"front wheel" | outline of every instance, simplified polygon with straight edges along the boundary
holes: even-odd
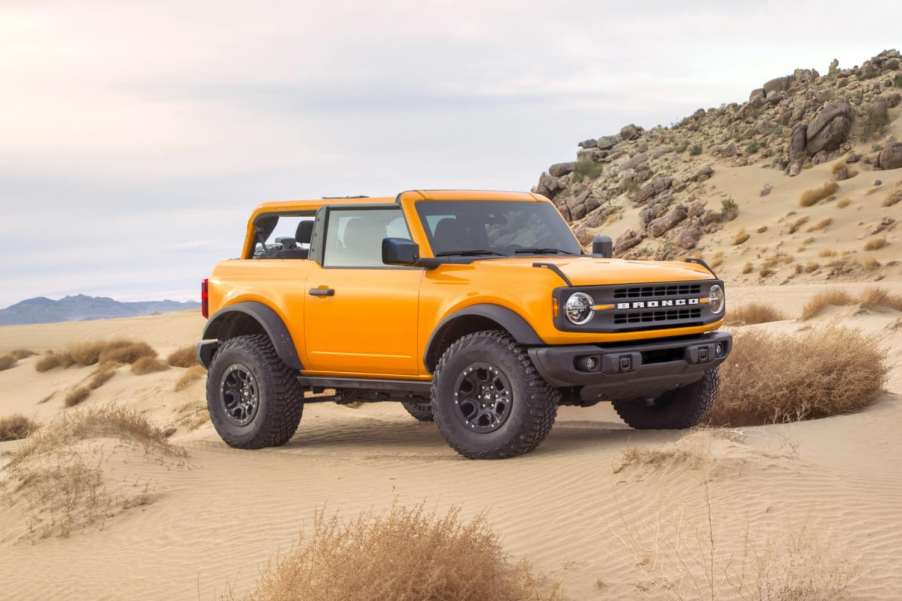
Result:
[[[212,359],[207,378],[207,398],[210,417],[216,431],[227,444],[235,448],[252,449],[283,445],[291,439],[299,424],[303,409],[303,390],[297,379],[297,373],[286,366],[278,356],[267,335],[247,335],[229,339],[223,342]]]
[[[432,411],[438,429],[452,448],[465,457],[476,459],[503,458],[525,454],[536,448],[550,431],[556,416],[559,393],[548,386],[538,373],[525,350],[505,333],[498,331],[482,331],[464,336],[449,346],[440,359],[434,373],[432,392]]]
[[[715,401],[719,385],[718,369],[714,368],[706,371],[703,377],[698,381],[664,393],[652,399],[623,401],[613,401],[613,407],[625,423],[635,429],[686,429],[699,424]]]

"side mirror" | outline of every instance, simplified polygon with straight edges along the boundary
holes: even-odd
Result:
[[[412,266],[417,264],[419,260],[419,248],[417,244],[410,240],[405,238],[384,238],[382,242],[382,262],[387,265],[403,265]]]
[[[592,256],[606,258],[611,258],[613,255],[613,242],[610,236],[598,234],[594,237],[592,245]]]

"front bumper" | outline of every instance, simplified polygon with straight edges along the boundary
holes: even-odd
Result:
[[[592,402],[603,400],[628,400],[657,396],[662,393],[697,381],[709,370],[720,364],[728,355],[732,346],[732,336],[723,330],[702,335],[624,344],[532,347],[528,351],[536,368],[550,386],[558,388],[578,388],[581,401]]]

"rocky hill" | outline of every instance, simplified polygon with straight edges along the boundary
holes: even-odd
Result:
[[[55,300],[44,297],[37,297],[25,300],[0,310],[0,325],[30,324],[128,317],[175,311],[199,309],[199,304],[194,302],[160,301],[134,302],[122,302],[106,297],[94,297],[83,295],[74,295]]]
[[[618,256],[664,259],[720,252],[735,244],[720,233],[743,213],[743,203],[764,202],[774,189],[783,188],[782,202],[772,202],[767,206],[774,225],[755,223],[763,232],[792,220],[787,209],[803,210],[798,199],[813,176],[799,178],[800,173],[827,171],[823,178],[824,204],[838,200],[844,189],[837,183],[857,176],[863,180],[847,189],[864,195],[886,190],[891,197],[896,176],[886,176],[902,167],[902,143],[898,143],[902,92],[902,55],[896,50],[886,50],[857,67],[842,69],[835,58],[824,76],[813,69],[797,69],[791,74],[778,77],[751,91],[748,102],[727,104],[718,108],[700,109],[673,126],[648,129],[629,124],[618,133],[579,141],[576,161],[553,164],[542,174],[534,190],[550,198],[571,223],[581,242],[588,244],[596,232],[616,233],[615,252]],[[727,178],[743,178],[747,185],[731,191]],[[794,266],[793,271],[805,276],[821,271]],[[894,228],[895,218],[887,217],[883,232]],[[753,210],[761,217],[760,204]]]

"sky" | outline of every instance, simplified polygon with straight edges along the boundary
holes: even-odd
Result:
[[[801,66],[825,72],[833,57],[844,67],[856,65],[884,49],[902,46],[902,2],[642,1],[622,2],[390,1],[273,2],[164,0],[0,0],[0,283],[0,308],[31,296],[104,295],[123,300],[194,299],[215,261],[239,255],[246,221],[253,207],[265,200],[360,194],[389,196],[408,188],[530,189],[550,163],[574,159],[579,140],[614,133],[624,124],[669,125],[699,108],[746,100],[751,89]]]

